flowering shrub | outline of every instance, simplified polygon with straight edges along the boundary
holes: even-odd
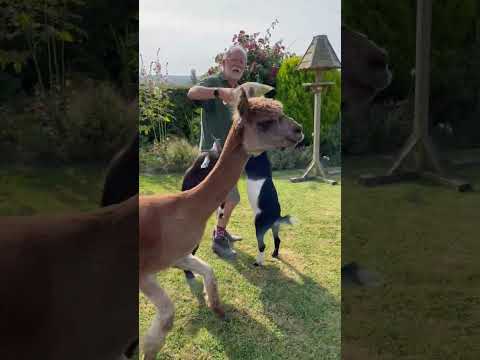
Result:
[[[232,45],[240,45],[247,51],[247,67],[243,76],[242,81],[254,81],[270,85],[275,86],[277,73],[284,58],[292,55],[287,52],[281,40],[271,44],[270,40],[271,36],[271,32],[279,22],[276,18],[275,20],[266,31],[266,35],[261,37],[259,32],[248,34],[242,29],[238,34],[233,34]],[[208,70],[208,75],[218,72],[224,55],[227,49],[223,50],[225,51],[216,55],[215,59],[216,65],[212,67]]]

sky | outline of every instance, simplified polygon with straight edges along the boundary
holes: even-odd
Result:
[[[338,57],[341,58],[341,32],[340,28],[341,20],[340,0],[245,0],[239,1],[225,0],[139,0],[140,8],[140,42],[139,49],[148,72],[149,63],[156,58],[159,49],[158,57],[163,67],[168,61],[168,74],[173,75],[190,75],[190,70],[195,69],[198,76],[203,75],[214,63],[215,55],[232,45],[232,36],[242,30],[248,33],[260,32],[260,36],[265,35],[265,31],[276,18],[279,22],[272,33],[271,44],[282,38],[287,50],[302,56],[315,35],[326,34]]]

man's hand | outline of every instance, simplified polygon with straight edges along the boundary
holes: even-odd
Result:
[[[231,88],[218,88],[219,96],[220,99],[224,101],[223,102],[228,104],[229,103],[233,102],[235,98],[233,89]]]

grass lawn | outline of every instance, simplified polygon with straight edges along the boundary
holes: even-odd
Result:
[[[175,324],[158,359],[198,360],[203,359],[340,359],[340,200],[341,186],[333,186],[318,182],[290,183],[287,179],[298,172],[277,172],[274,177],[282,208],[282,215],[290,214],[300,221],[292,227],[284,226],[279,234],[282,240],[279,260],[270,257],[273,250],[273,240],[269,234],[265,239],[267,256],[264,268],[253,267],[257,250],[257,244],[254,232],[253,215],[248,203],[245,178],[240,180],[239,187],[242,200],[232,217],[229,229],[232,233],[241,234],[244,239],[236,243],[237,261],[227,262],[218,258],[210,249],[214,217],[210,219],[197,255],[211,265],[217,277],[221,299],[225,305],[228,321],[220,321],[205,305],[202,298],[202,283],[199,279],[191,289],[187,284],[182,271],[171,269],[158,275],[158,281],[171,297],[175,306]],[[178,192],[181,180],[181,175],[143,175],[140,179],[140,190],[142,194],[156,194]],[[154,314],[154,306],[141,294],[139,303],[140,337],[146,332]]]
[[[477,192],[459,193],[452,189],[425,181],[406,182],[371,188],[356,185],[356,177],[367,169],[374,173],[383,173],[392,160],[344,159],[344,169],[350,170],[343,178],[342,198],[349,199],[342,204],[342,264],[354,259],[370,269],[378,272],[384,277],[385,285],[378,288],[345,288],[342,295],[342,349],[353,356],[345,359],[373,360],[380,359],[477,359],[480,351],[480,328],[478,320],[480,313],[480,265],[479,261],[480,239],[478,223],[480,212],[480,167],[467,167],[454,170],[455,176],[470,180]]]
[[[97,165],[50,167],[10,166],[11,165],[0,165],[0,216],[15,215],[32,215],[38,213],[52,213],[68,211],[85,211],[95,209],[99,207],[103,183],[105,168]]]

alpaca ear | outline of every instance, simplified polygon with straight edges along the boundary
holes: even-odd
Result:
[[[249,108],[248,98],[246,93],[244,89],[242,87],[241,90],[240,100],[238,104],[237,108],[242,119],[248,112]]]

